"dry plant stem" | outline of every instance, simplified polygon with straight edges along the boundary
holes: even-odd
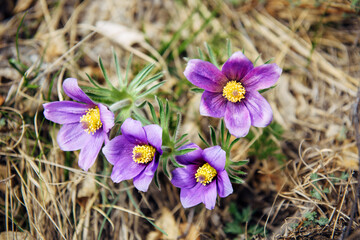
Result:
[[[345,239],[349,235],[353,221],[357,203],[359,195],[360,187],[360,142],[359,123],[359,118],[358,113],[360,98],[360,88],[358,88],[358,90],[355,104],[353,114],[353,119],[355,127],[355,131],[356,143],[358,151],[359,169],[359,171],[357,177],[357,184],[356,193],[352,207],[350,215],[350,220],[346,229],[346,233],[342,236],[342,239]]]

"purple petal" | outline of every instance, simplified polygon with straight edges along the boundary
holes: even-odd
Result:
[[[74,100],[82,102],[93,105],[94,103],[81,89],[78,85],[77,79],[73,78],[67,78],[63,83],[63,87],[64,91],[66,94],[67,95]]]
[[[203,156],[204,160],[212,166],[218,172],[224,170],[226,159],[226,152],[219,146],[214,146],[203,150]]]
[[[161,150],[162,142],[162,128],[159,126],[155,124],[151,124],[153,125],[148,125],[143,127],[143,128],[145,132],[148,143],[152,146],[156,148],[157,152],[159,152],[160,156],[162,153],[162,148]]]
[[[106,158],[108,162],[109,162],[113,165],[116,165],[118,161],[122,160],[122,158],[130,158],[133,162],[132,157],[133,153],[132,152],[135,145],[127,141],[126,137],[122,135],[116,137],[111,140],[103,147],[102,151]]]
[[[172,172],[173,177],[171,181],[171,183],[175,186],[179,188],[190,188],[194,187],[197,182],[196,181],[195,175],[199,166],[195,165],[187,165],[186,167],[182,168],[177,168],[173,171]]]
[[[102,132],[103,131],[98,131],[93,135],[91,135],[91,139],[88,142],[81,150],[79,155],[79,159],[78,163],[79,167],[86,171],[93,165],[99,153],[104,141],[104,136]]]
[[[204,161],[202,155],[203,150],[200,147],[193,143],[189,143],[191,144],[184,145],[183,147],[179,148],[179,150],[186,149],[196,148],[197,149],[193,151],[185,154],[183,155],[176,156],[176,160],[178,163],[183,165],[196,164],[198,165],[204,163]]]
[[[193,188],[185,189],[187,188],[182,188],[180,194],[180,200],[184,208],[187,208],[192,207],[202,202],[203,188],[202,189],[203,185],[201,183],[197,183]]]
[[[189,61],[184,72],[185,77],[193,84],[200,88],[204,89],[211,92],[221,92],[224,86],[228,80],[224,74],[215,66],[209,62],[197,59],[194,59]]]
[[[136,188],[141,191],[145,192],[147,191],[152,180],[154,176],[156,170],[159,164],[159,161],[155,159],[159,157],[154,156],[154,158],[147,166],[144,170],[143,172],[142,172],[133,179],[133,183],[135,187]]]
[[[78,123],[80,120],[81,116],[83,116],[88,108],[88,106],[84,104],[79,103],[70,101],[56,101],[58,102],[54,102],[43,104],[44,110],[44,114],[45,118],[51,121],[59,124]]]
[[[219,118],[223,117],[226,109],[227,100],[222,96],[222,93],[214,93],[206,91],[203,92],[200,104],[200,114],[204,116],[211,116],[209,117]]]
[[[100,114],[100,119],[103,125],[103,130],[107,133],[109,132],[114,125],[114,113],[110,111],[107,107],[102,104],[98,104],[98,106]]]
[[[118,183],[124,180],[128,180],[133,178],[140,174],[145,168],[148,165],[144,164],[139,164],[133,161],[132,156],[125,156],[123,155],[121,159],[117,161],[113,168],[111,176],[111,179],[116,183]]]
[[[251,124],[251,120],[249,112],[243,102],[237,103],[228,102],[225,114],[224,121],[225,119],[225,124],[231,134],[238,138],[246,136],[248,134]]]
[[[217,193],[216,182],[214,181],[205,186],[203,186],[202,194],[202,201],[205,205],[206,208],[210,210],[214,209],[216,203]]]
[[[218,172],[217,177],[217,189],[219,196],[223,198],[228,196],[229,195],[233,192],[232,184],[231,183],[228,175],[225,169],[224,171]]]
[[[271,87],[272,86],[276,83],[280,76],[283,70],[279,67],[274,63],[275,64],[267,64],[256,67],[245,76],[242,81],[246,90],[259,90]]]
[[[145,132],[140,122],[141,121],[134,120],[130,118],[127,118],[124,122],[121,127],[122,134],[126,137],[129,142],[136,144],[145,144],[149,143],[147,141]]]
[[[247,73],[253,69],[253,65],[251,61],[240,51],[238,51],[233,54],[224,64],[222,68],[222,73],[230,80],[241,80]]]
[[[250,114],[251,120],[251,125],[255,126],[256,127],[265,127],[269,125],[271,123],[273,114],[272,115],[272,110],[270,105],[262,95],[256,91],[252,91],[247,93],[244,103],[248,110]]]
[[[91,139],[91,135],[86,132],[85,131],[82,127],[80,123],[74,123],[70,124],[66,124],[62,126],[57,136],[57,141],[59,146],[61,150],[66,151],[74,151],[83,148]]]

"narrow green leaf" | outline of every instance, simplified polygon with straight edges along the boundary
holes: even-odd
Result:
[[[136,87],[141,84],[141,83],[144,79],[153,69],[155,65],[156,64],[149,64],[140,71],[130,83],[128,87],[129,90],[130,88],[130,91],[135,92]]]
[[[227,131],[226,142],[224,147],[227,148],[228,148],[231,137],[231,135],[228,129]]]
[[[162,161],[162,168],[164,173],[169,179],[171,178],[168,170],[168,163],[167,165],[168,161],[167,161],[163,158],[162,159],[161,163]]]
[[[132,60],[133,56],[133,53],[131,53],[127,64],[125,76],[125,84],[128,85],[129,83],[128,75],[129,73]]]
[[[174,133],[173,141],[176,142],[177,142],[178,134],[179,136],[180,129],[182,118],[182,116],[180,112],[178,112],[177,115],[177,119],[175,128]]]
[[[225,128],[224,121],[225,120],[221,119],[220,124],[220,136],[221,146],[225,145],[224,144],[225,134],[224,136],[225,132]]]
[[[150,78],[141,84],[136,88],[134,92],[138,93],[142,91],[145,87],[159,79],[164,75],[162,74],[164,73],[160,72],[154,75]]]
[[[263,93],[268,91],[278,86],[276,85],[272,86],[268,88],[257,91],[260,93]]]
[[[237,184],[241,184],[244,183],[244,180],[239,177],[232,174],[228,172],[229,177],[231,181],[232,182]]]
[[[204,89],[198,88],[192,88],[190,89],[192,92],[199,93],[203,93],[204,91]]]
[[[160,123],[160,125],[163,129],[164,131],[165,124],[164,126],[166,117],[164,110],[164,107],[162,102],[156,95],[155,97],[158,103],[159,107]]]
[[[147,100],[143,101],[139,103],[135,103],[135,106],[138,108],[142,108],[146,105],[147,101],[145,101]]]
[[[232,50],[231,43],[230,39],[227,39],[227,52],[228,58],[230,58],[232,54]]]
[[[215,130],[212,126],[208,127],[210,128],[210,134],[213,146],[216,146],[217,144],[216,134]]]
[[[109,87],[113,88],[114,90],[115,88],[110,81],[108,77],[107,73],[100,57],[99,58],[99,64],[105,80]]]
[[[261,56],[261,54],[259,55],[258,56],[255,60],[253,64],[255,66],[258,60]]]
[[[263,64],[269,64],[272,60],[273,62],[273,58],[270,59]]]
[[[184,134],[175,142],[177,144],[181,142],[187,135],[188,137],[188,133]]]
[[[119,83],[119,88],[122,89],[123,89],[123,87],[127,84],[124,81],[124,80],[121,75],[121,71],[118,59],[118,57],[114,49],[113,50],[113,55],[115,63],[116,70],[117,76]]]
[[[195,148],[187,148],[189,149],[176,150],[175,153],[176,156],[183,155],[185,154],[193,151],[197,149]]]
[[[185,141],[177,145],[176,146],[177,149],[180,148],[185,145],[191,142],[189,140],[185,140]]]
[[[155,184],[157,187],[159,191],[161,191],[161,187],[158,177],[158,173],[159,175],[158,168],[155,172],[154,176],[154,180]]]
[[[217,62],[213,52],[210,46],[205,42],[205,45],[208,51],[209,56],[210,58],[210,62],[216,66],[218,69],[219,67],[219,66]]]
[[[183,168],[186,167],[180,164],[175,160],[173,156],[171,156],[170,159],[173,165],[177,168]]]
[[[204,61],[205,61],[203,52],[202,51],[198,46],[197,49],[199,54],[199,58]]]
[[[61,70],[58,70],[51,79],[50,83],[47,97],[48,101],[50,101],[51,95],[52,90],[54,82],[55,82],[55,78],[57,77]]]
[[[133,111],[134,117],[137,118],[135,119],[139,121],[144,125],[148,125],[152,123],[149,121],[149,120],[142,116],[138,113],[136,112],[138,111]]]
[[[101,87],[93,80],[91,76],[86,73],[85,73],[89,80],[94,86],[98,88],[103,88]]]
[[[165,109],[165,126],[167,130],[169,128],[170,116],[170,112],[169,103],[167,99],[166,98]]]
[[[237,170],[233,168],[230,167],[231,171],[235,173],[235,174],[242,175],[247,175],[247,173],[243,171],[239,170]]]
[[[199,138],[201,139],[204,144],[208,147],[210,147],[209,143],[204,139],[200,133],[198,133]]]
[[[145,97],[146,96],[159,88],[164,84],[165,84],[165,81],[162,81],[148,89],[141,94],[137,96],[137,99],[140,99]]]
[[[241,138],[236,138],[236,139],[232,141],[229,147],[229,150],[231,150],[231,149],[235,143],[239,141],[240,139]]]
[[[230,165],[235,166],[241,166],[245,165],[250,161],[248,160],[240,160],[242,161],[232,162],[232,160]]]
[[[149,101],[148,104],[153,120],[153,121],[155,124],[159,124],[159,120],[157,116],[156,117],[156,113],[155,110],[153,106]]]

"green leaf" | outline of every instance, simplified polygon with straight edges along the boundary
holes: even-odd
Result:
[[[199,56],[200,59],[204,61],[205,59],[204,60],[204,55],[202,51],[198,46],[197,48]]]
[[[175,143],[178,143],[177,139],[180,131],[181,122],[182,120],[182,116],[180,112],[178,112],[177,115],[177,119],[175,128],[174,132],[174,136],[173,141],[175,141]],[[184,136],[181,137],[186,136],[187,134],[185,135],[186,134],[182,135]]]
[[[161,126],[163,130],[165,129],[165,125],[166,115],[164,111],[164,106],[162,101],[156,96],[155,97],[155,98],[158,103],[159,107],[160,123]]]
[[[161,191],[161,187],[158,177],[158,175],[159,173],[157,168],[154,174],[154,180],[155,184],[157,187],[159,191]]]
[[[99,58],[99,64],[103,75],[105,80],[109,87],[113,88],[114,90],[115,88],[110,81],[108,77],[107,73],[100,57]]]
[[[186,148],[188,149],[176,150],[174,154],[177,156],[186,154],[187,153],[191,152],[197,149],[195,148]]]
[[[118,57],[114,49],[113,50],[113,55],[115,63],[116,70],[117,76],[119,83],[119,88],[122,89],[123,89],[123,86],[124,88],[126,84],[124,80],[121,75],[121,71],[120,66],[118,59]]]
[[[228,58],[230,58],[232,54],[232,50],[231,43],[230,39],[227,39],[227,54]]]
[[[133,53],[131,53],[127,64],[125,76],[125,81],[126,85],[128,85],[130,81],[129,82],[128,76],[130,69],[131,64],[133,56]]]
[[[320,217],[320,219],[315,221],[315,222],[321,226],[324,226],[328,224],[329,223],[329,219],[325,217]]]
[[[224,144],[224,142],[225,134],[224,136],[225,132],[225,128],[224,121],[225,120],[221,119],[220,124],[220,136],[221,146],[225,145]]]
[[[244,180],[239,177],[232,174],[228,172],[229,177],[232,183],[240,184],[244,183]]]
[[[101,87],[93,80],[91,76],[86,73],[85,73],[89,80],[94,86],[98,88],[103,88]]]
[[[259,55],[258,56],[255,60],[253,64],[255,66],[258,60],[261,56],[261,54]]]
[[[232,141],[229,147],[229,150],[231,150],[231,149],[234,145],[234,144],[240,140],[240,138],[236,138],[236,139]]]
[[[257,91],[260,93],[263,93],[268,91],[278,86],[276,85],[272,86],[268,88]]]
[[[210,147],[209,143],[204,139],[200,133],[198,133],[199,138],[201,139],[204,144],[208,147]]]
[[[144,79],[153,69],[155,65],[156,64],[149,64],[140,71],[130,83],[128,87],[129,90],[133,92],[137,92],[135,90],[137,86],[139,86]]]
[[[162,86],[164,83],[165,85],[165,81],[162,81],[148,89],[141,94],[137,96],[137,99],[139,99],[143,98],[152,92],[156,90]]]
[[[167,129],[169,128],[170,116],[170,112],[169,103],[167,99],[166,98],[165,109],[165,128]]]
[[[149,102],[147,102],[152,116],[153,120],[155,124],[159,124],[159,120],[157,116],[156,115],[155,109],[154,109],[153,105]]]
[[[193,88],[189,89],[193,92],[198,93],[203,93],[204,91],[204,89],[198,88],[194,87],[196,88]]]
[[[162,161],[162,168],[165,175],[170,179],[171,179],[168,169],[168,164],[166,163],[168,163],[163,157],[161,163]]]
[[[245,165],[250,161],[248,160],[243,160],[236,162],[232,162],[232,160],[230,165],[235,166],[241,166]]]
[[[175,160],[173,156],[171,156],[170,159],[173,165],[177,168],[183,168],[186,167],[180,164]]]
[[[149,120],[142,116],[138,113],[135,111],[133,111],[134,116],[136,120],[140,121],[143,125],[148,125],[152,123],[149,121]]]
[[[161,78],[164,75],[162,74],[164,73],[160,72],[154,75],[150,78],[138,86],[134,91],[135,93],[139,93],[140,92],[146,87],[150,84]],[[163,82],[165,82],[164,80]]]
[[[186,136],[188,136],[187,132],[186,134],[183,134],[175,143],[177,144],[181,142]]]
[[[212,126],[208,127],[210,128],[210,134],[213,146],[216,146],[217,145],[216,134],[215,130]]]
[[[268,60],[263,64],[269,64],[272,60],[273,62],[273,58],[272,58]]]
[[[210,58],[210,62],[216,66],[218,69],[219,67],[219,66],[217,62],[213,52],[210,46],[205,42],[205,45],[208,51],[209,56]]]

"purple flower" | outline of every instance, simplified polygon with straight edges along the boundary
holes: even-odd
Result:
[[[60,101],[43,104],[45,118],[59,124],[63,124],[57,136],[57,141],[60,148],[64,151],[70,151],[81,150],[78,163],[81,168],[86,171],[93,165],[104,142],[109,140],[107,134],[114,125],[114,115],[107,107],[102,104],[95,104],[79,87],[76,79],[72,78],[69,78],[64,81],[63,86],[64,92],[71,98],[80,102],[64,101]]]
[[[107,143],[104,147],[102,151],[109,162],[114,165],[111,176],[111,179],[116,183],[133,178],[133,183],[136,188],[141,191],[146,192],[151,182],[155,172],[159,164],[159,158],[162,153],[162,128],[155,124],[149,125],[142,127],[141,123],[128,117],[121,126],[122,135],[116,137]]]
[[[242,137],[247,135],[251,125],[258,127],[264,127],[270,124],[272,120],[272,110],[269,104],[261,95],[258,91],[259,90],[271,87],[279,78],[282,71],[276,64],[266,64],[254,68],[252,62],[241,52],[235,52],[224,64],[221,71],[211,63],[197,59],[190,60],[184,72],[185,77],[193,84],[205,90],[202,96],[200,106],[200,114],[206,116],[218,118],[224,117],[225,123],[231,134],[237,137]]]
[[[195,148],[197,149],[187,154],[181,155],[176,157],[177,162],[185,166],[184,168],[177,168],[172,172],[173,176],[171,181],[174,186],[181,188],[180,197],[181,202],[185,209],[196,205],[202,202],[204,203],[207,209],[213,209],[216,202],[217,194],[223,198],[227,196],[233,192],[233,189],[227,173],[225,169],[226,155],[225,151],[218,146],[211,147],[203,150],[195,144],[192,143],[184,146],[182,149],[191,148]]]

